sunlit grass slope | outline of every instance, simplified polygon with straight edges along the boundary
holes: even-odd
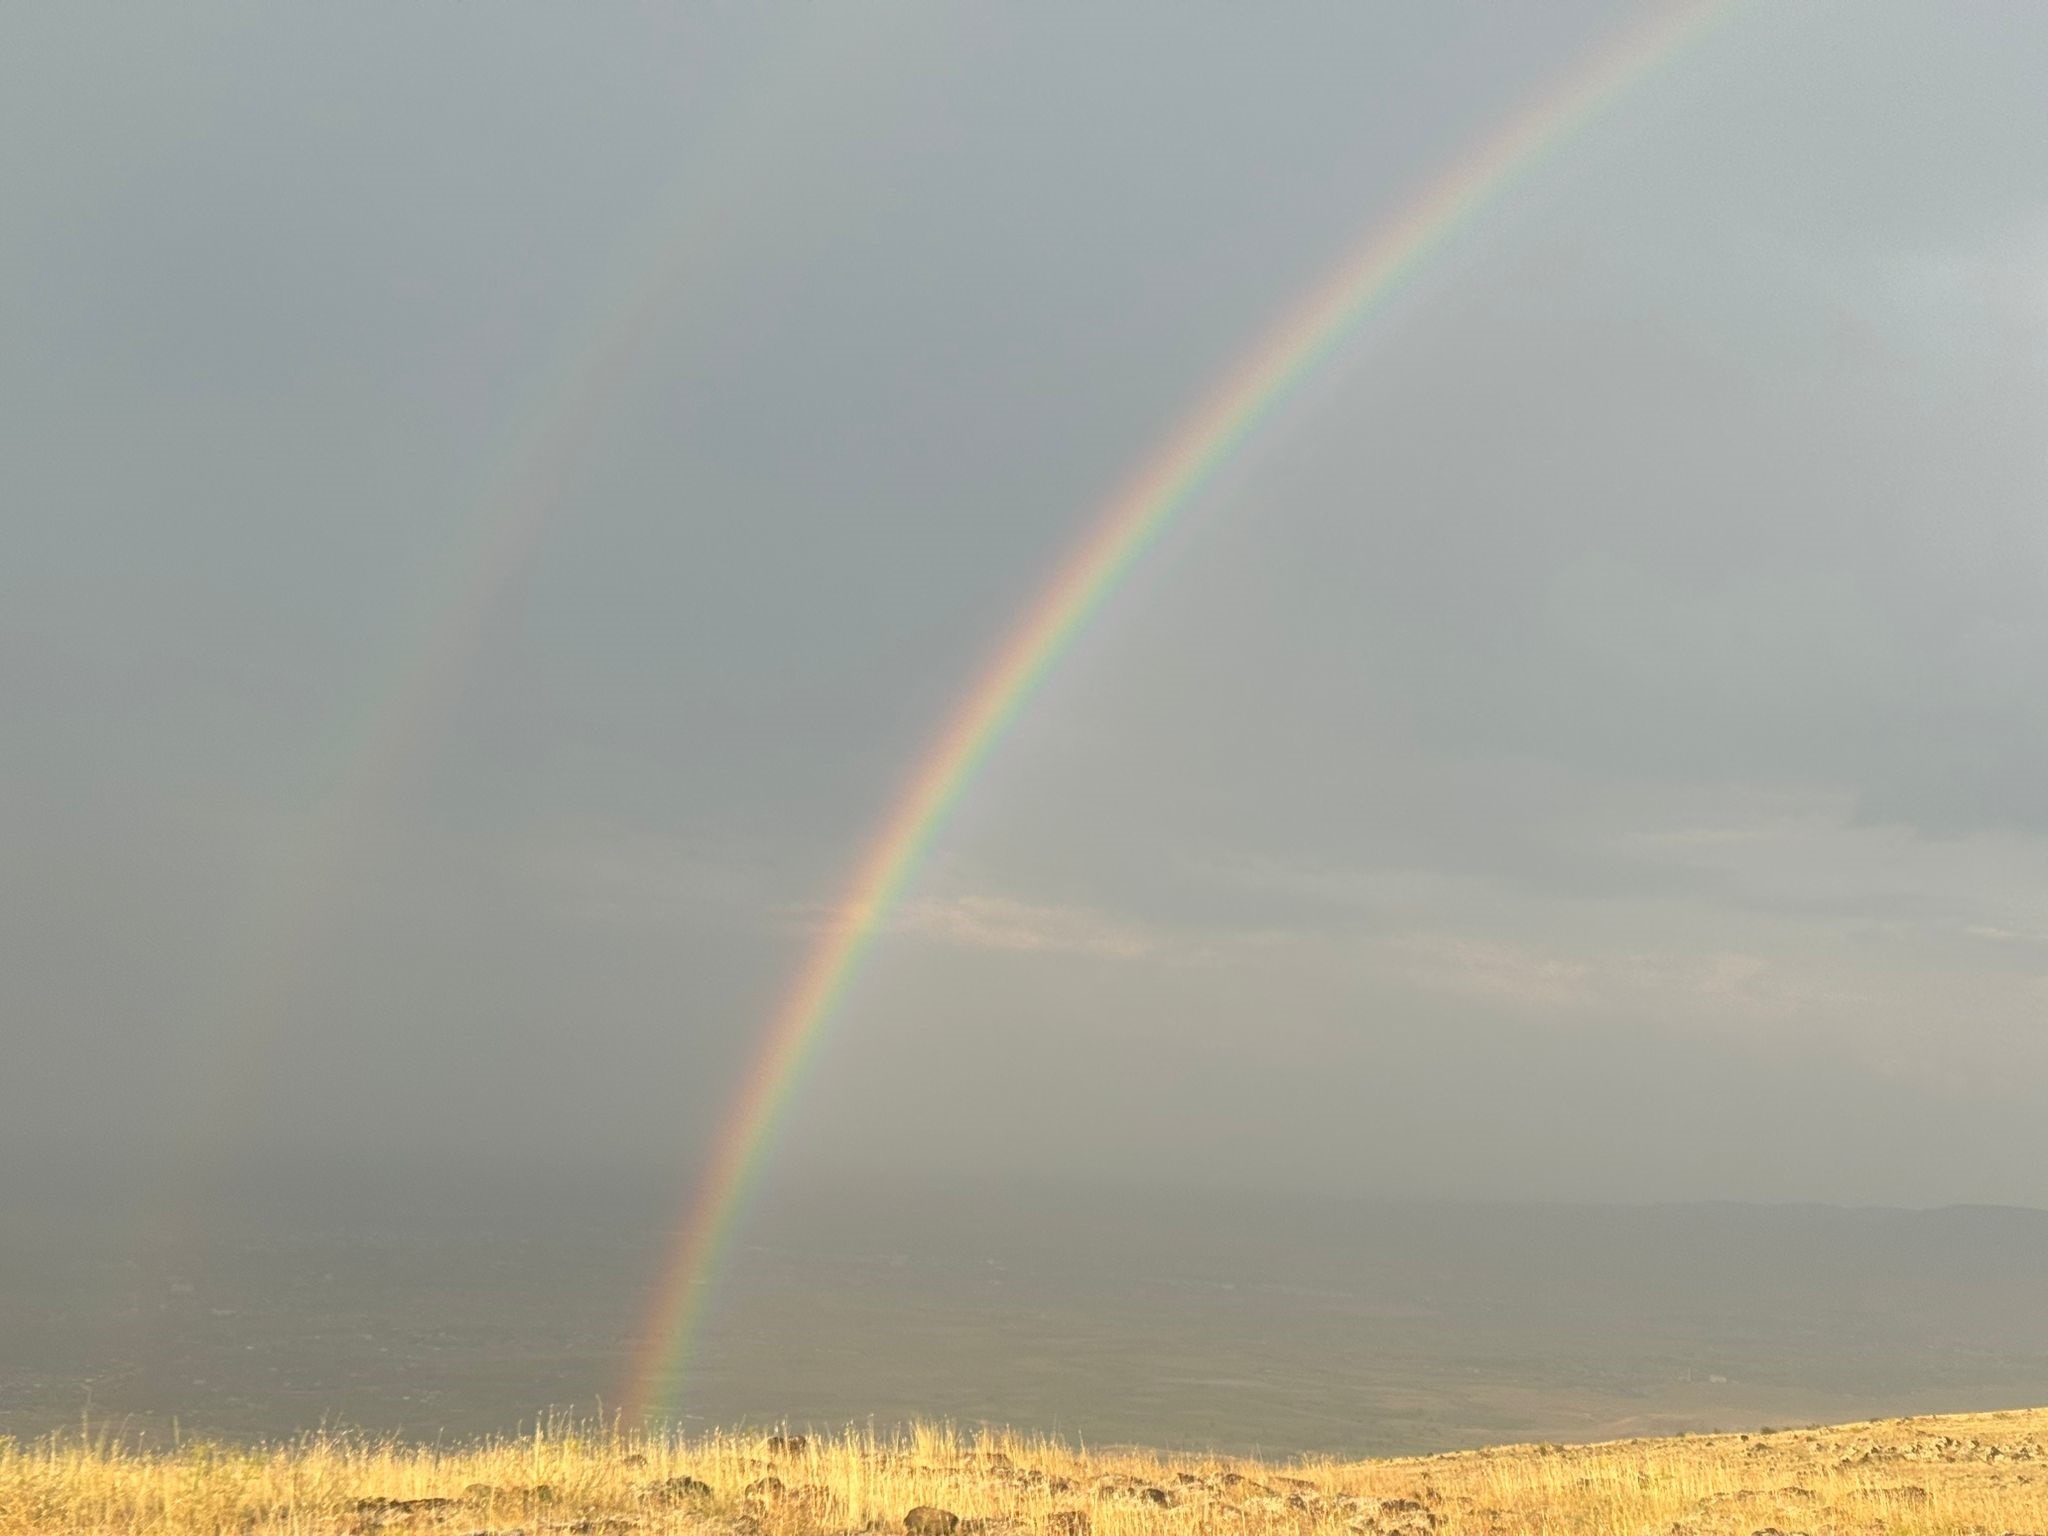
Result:
[[[1542,1532],[1713,1533],[2048,1533],[2048,1409],[1884,1421],[1817,1429],[1616,1442],[1582,1447],[1523,1446],[1383,1461],[1286,1463],[1076,1447],[1029,1437],[919,1428],[899,1436],[723,1436],[681,1441],[560,1428],[529,1438],[441,1449],[329,1437],[269,1449],[192,1445],[152,1454],[80,1437],[0,1446],[0,1532],[346,1532],[361,1536],[467,1536],[471,1533],[745,1532],[750,1536],[799,1536],[869,1530],[924,1536],[1138,1536],[1149,1533],[1351,1536]]]

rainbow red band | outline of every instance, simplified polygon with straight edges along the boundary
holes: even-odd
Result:
[[[1220,468],[1401,286],[1404,280],[1517,178],[1700,33],[1727,6],[1710,2],[1662,12],[1605,47],[1557,88],[1515,117],[1455,165],[1391,224],[1378,230],[1221,382],[1103,511],[964,696],[878,831],[778,1012],[714,1145],[714,1155],[675,1239],[626,1400],[629,1420],[673,1401],[721,1252],[810,1053],[837,1011],[873,942],[888,924],[963,792],[1034,692],[1129,571]]]

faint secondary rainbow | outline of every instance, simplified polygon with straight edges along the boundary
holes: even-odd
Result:
[[[413,620],[391,643],[387,665],[367,672],[349,710],[333,721],[331,744],[294,815],[284,817],[229,923],[225,964],[195,1012],[210,1021],[212,1038],[192,1059],[201,1076],[179,1103],[173,1152],[158,1169],[164,1188],[147,1206],[147,1242],[202,1242],[204,1213],[264,1086],[273,1044],[290,1030],[310,991],[309,975],[340,919],[349,877],[392,844],[435,756],[446,726],[552,527],[567,514],[583,456],[649,334],[673,323],[672,304],[713,291],[704,280],[737,251],[723,245],[720,231],[753,196],[767,157],[807,142],[802,129],[839,82],[861,80],[885,39],[870,39],[860,7],[819,7],[767,36],[757,55],[738,57],[739,83],[726,110],[703,120],[681,149],[664,194],[612,257],[581,311],[567,317],[550,341],[535,327],[532,372],[485,455],[477,495],[407,604]]]
[[[1725,12],[1728,0],[1711,0],[1660,13],[1605,45],[1556,88],[1504,124],[1363,243],[1235,366],[1108,502],[956,706],[880,826],[776,1013],[714,1144],[709,1166],[673,1243],[626,1398],[631,1420],[667,1403],[677,1387],[721,1251],[811,1053],[977,771],[1042,682],[1124,578],[1214,475],[1425,262],[1516,179]]]

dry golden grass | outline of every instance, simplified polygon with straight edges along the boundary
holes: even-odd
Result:
[[[267,1449],[194,1445],[152,1454],[80,1437],[0,1445],[0,1532],[349,1533],[353,1536],[464,1536],[476,1532],[809,1536],[866,1530],[903,1532],[908,1512],[925,1505],[957,1517],[955,1536],[1403,1536],[1528,1533],[1878,1533],[1882,1534],[2048,1532],[2048,1409],[1908,1419],[1766,1434],[1627,1441],[1580,1447],[1524,1446],[1383,1461],[1262,1463],[1235,1458],[1089,1450],[1031,1437],[920,1427],[887,1439],[859,1433],[778,1443],[756,1435],[673,1440],[559,1427],[531,1438],[446,1449],[325,1437]]]

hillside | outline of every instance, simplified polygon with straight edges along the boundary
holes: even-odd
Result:
[[[1225,1532],[1297,1536],[1634,1532],[1668,1536],[2048,1532],[2048,1409],[1893,1420],[1810,1429],[1561,1446],[1517,1446],[1396,1460],[1275,1462],[1068,1446],[1037,1439],[919,1427],[900,1436],[721,1436],[683,1442],[558,1429],[528,1438],[441,1449],[329,1437],[263,1450],[192,1444],[156,1454],[78,1438],[0,1444],[0,1532],[311,1533],[604,1533],[726,1531],[778,1536],[870,1530],[925,1536],[1090,1536]]]

